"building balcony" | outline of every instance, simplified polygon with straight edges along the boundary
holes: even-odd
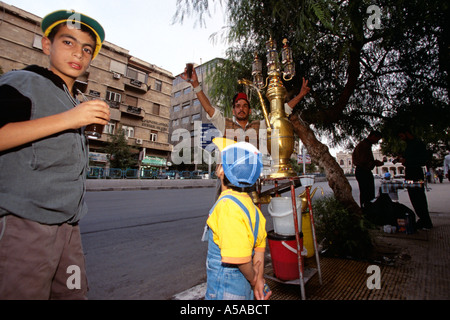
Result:
[[[143,94],[147,93],[148,89],[148,85],[138,80],[132,79],[130,79],[128,83],[128,81],[125,81],[124,86],[125,84],[125,89],[137,92]]]
[[[142,108],[126,105],[120,105],[120,111],[123,113],[127,113],[125,114],[135,116],[140,118],[144,118],[145,114],[144,110]]]

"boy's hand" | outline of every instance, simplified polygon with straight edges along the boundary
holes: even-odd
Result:
[[[70,128],[75,129],[92,124],[96,123],[97,124],[106,125],[110,119],[110,111],[109,107],[107,103],[101,100],[91,100],[82,103],[70,110],[66,113],[68,121],[70,121]]]
[[[267,300],[271,297],[272,293],[272,291],[267,292],[265,295],[264,290],[265,281],[263,277],[260,277],[257,281],[254,287],[254,295],[256,300]]]

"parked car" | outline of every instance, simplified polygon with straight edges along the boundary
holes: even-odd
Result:
[[[180,173],[180,179],[191,179],[192,177],[192,172],[190,171],[183,171],[181,172]]]
[[[177,173],[178,175],[178,171],[174,170],[173,170],[166,172],[167,178],[168,179],[176,179],[178,177]]]

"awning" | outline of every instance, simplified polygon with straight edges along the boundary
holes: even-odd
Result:
[[[152,156],[145,156],[141,163],[143,165],[162,166],[166,166],[167,164],[167,160],[164,158]]]

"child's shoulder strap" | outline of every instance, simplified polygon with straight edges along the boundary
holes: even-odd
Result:
[[[257,237],[259,230],[259,215],[256,207],[254,204],[255,210],[255,229],[253,229],[250,214],[248,210],[245,206],[239,199],[232,195],[224,195],[218,199],[216,203],[213,207],[210,212],[212,212],[217,204],[223,199],[229,199],[233,201],[240,206],[240,207],[246,214],[249,220],[249,223],[251,228],[254,235],[254,241],[256,244]]]

